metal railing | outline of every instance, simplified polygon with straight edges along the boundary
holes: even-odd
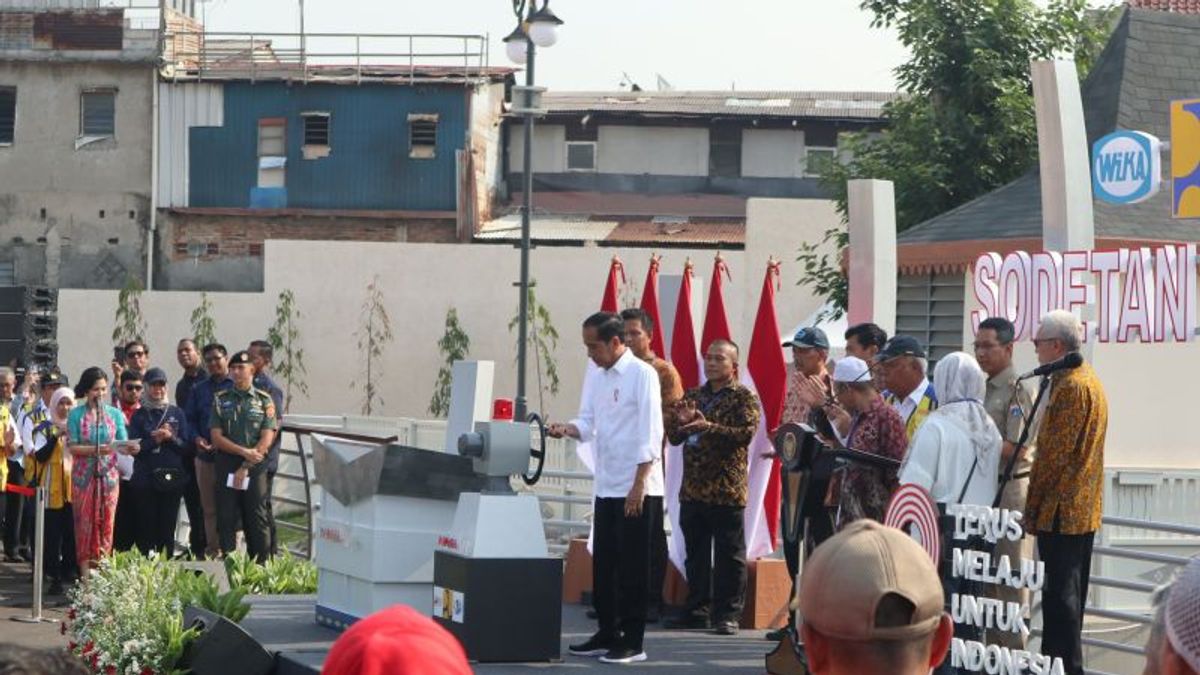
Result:
[[[166,31],[163,42],[164,74],[171,77],[309,81],[313,79],[352,81],[371,79],[406,80],[411,83],[452,78],[473,82],[485,77],[488,66],[488,36],[463,34],[431,34],[224,32],[182,29]]]

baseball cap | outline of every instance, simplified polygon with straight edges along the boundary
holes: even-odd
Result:
[[[468,675],[472,673],[463,649],[455,637],[428,617],[407,606],[396,605],[371,615],[355,623],[338,638],[328,653],[322,669],[323,675]]]
[[[871,371],[865,361],[857,357],[848,356],[838,360],[835,364],[832,379],[835,382],[840,382],[844,383],[870,381],[869,373]]]
[[[936,569],[928,553],[906,533],[869,519],[861,519],[850,524],[845,529],[816,548],[802,575],[800,593],[800,610],[805,622],[825,636],[848,641],[894,640],[920,637],[934,632],[944,613],[943,589]],[[915,607],[906,625],[877,625],[877,611],[883,598],[895,594]]]
[[[1174,652],[1188,664],[1193,671],[1200,672],[1200,557],[1194,557],[1184,568],[1169,590],[1165,615],[1166,634]]]
[[[143,377],[143,381],[147,383],[164,383],[168,382],[168,378],[165,372],[161,368],[153,367],[146,371]]]
[[[890,339],[879,353],[877,359],[883,361],[902,356],[911,356],[919,358],[926,358],[926,353],[920,343],[916,338],[905,335],[897,335]]]
[[[783,347],[815,348],[828,350],[830,346],[826,335],[822,329],[815,327],[802,327],[795,334],[791,340],[783,343]]]
[[[52,370],[42,374],[39,381],[42,388],[51,387],[55,388],[69,386],[66,377],[58,371]]]
[[[229,359],[228,363],[230,366],[237,365],[252,365],[252,361],[248,351],[243,350],[236,353]]]

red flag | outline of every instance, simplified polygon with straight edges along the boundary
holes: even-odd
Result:
[[[691,311],[691,285],[693,265],[689,259],[686,263],[682,278],[674,321],[672,339],[670,360],[679,373],[685,390],[699,386],[700,381],[699,362],[699,353],[696,345],[694,327]]]
[[[654,327],[651,339],[651,348],[655,354],[662,358],[666,356],[659,306],[658,275],[661,257],[656,255],[652,254],[640,305],[653,323]]]
[[[775,294],[779,279],[779,263],[771,259],[768,265],[747,358],[747,369],[751,385],[755,388],[761,404],[763,417],[759,431],[752,445],[750,492],[763,495],[761,505],[769,540],[764,543],[769,551],[776,540],[780,510],[781,490],[778,458],[756,470],[754,458],[762,455],[755,446],[762,446],[762,452],[769,451],[770,440],[765,436],[779,425],[786,393],[786,368],[775,309]]]
[[[619,313],[619,301],[618,303],[619,284],[625,284],[625,279],[623,265],[617,256],[614,255],[612,259],[600,310],[601,312]],[[620,277],[620,282],[618,282],[618,273]]]
[[[728,268],[719,252],[715,257],[708,301],[700,344],[700,353],[705,354],[710,344],[714,341],[719,339],[732,340],[732,334],[727,319],[722,290],[722,273],[731,280]]]

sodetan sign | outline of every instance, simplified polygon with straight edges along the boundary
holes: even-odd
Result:
[[[1011,252],[1006,257],[992,251],[979,256],[974,267],[973,290],[980,309],[971,312],[973,330],[987,317],[1002,316],[1013,322],[1018,340],[1031,338],[1042,316],[1055,309],[1064,309],[1083,315],[1082,308],[1093,307],[1092,318],[1084,320],[1085,338],[1105,342],[1142,342],[1189,341],[1193,339],[1196,325],[1196,244],[1173,244],[1150,248],[1057,252]]]

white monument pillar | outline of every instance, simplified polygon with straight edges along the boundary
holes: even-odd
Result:
[[[1089,152],[1076,65],[1073,60],[1033,61],[1031,65],[1038,139],[1044,249],[1049,251],[1088,250],[1094,248],[1095,243]]]
[[[893,182],[871,179],[860,179],[848,181],[849,251],[849,278],[848,321],[849,325],[870,321],[875,323],[890,335],[895,333],[897,293],[897,278],[896,225]]]

